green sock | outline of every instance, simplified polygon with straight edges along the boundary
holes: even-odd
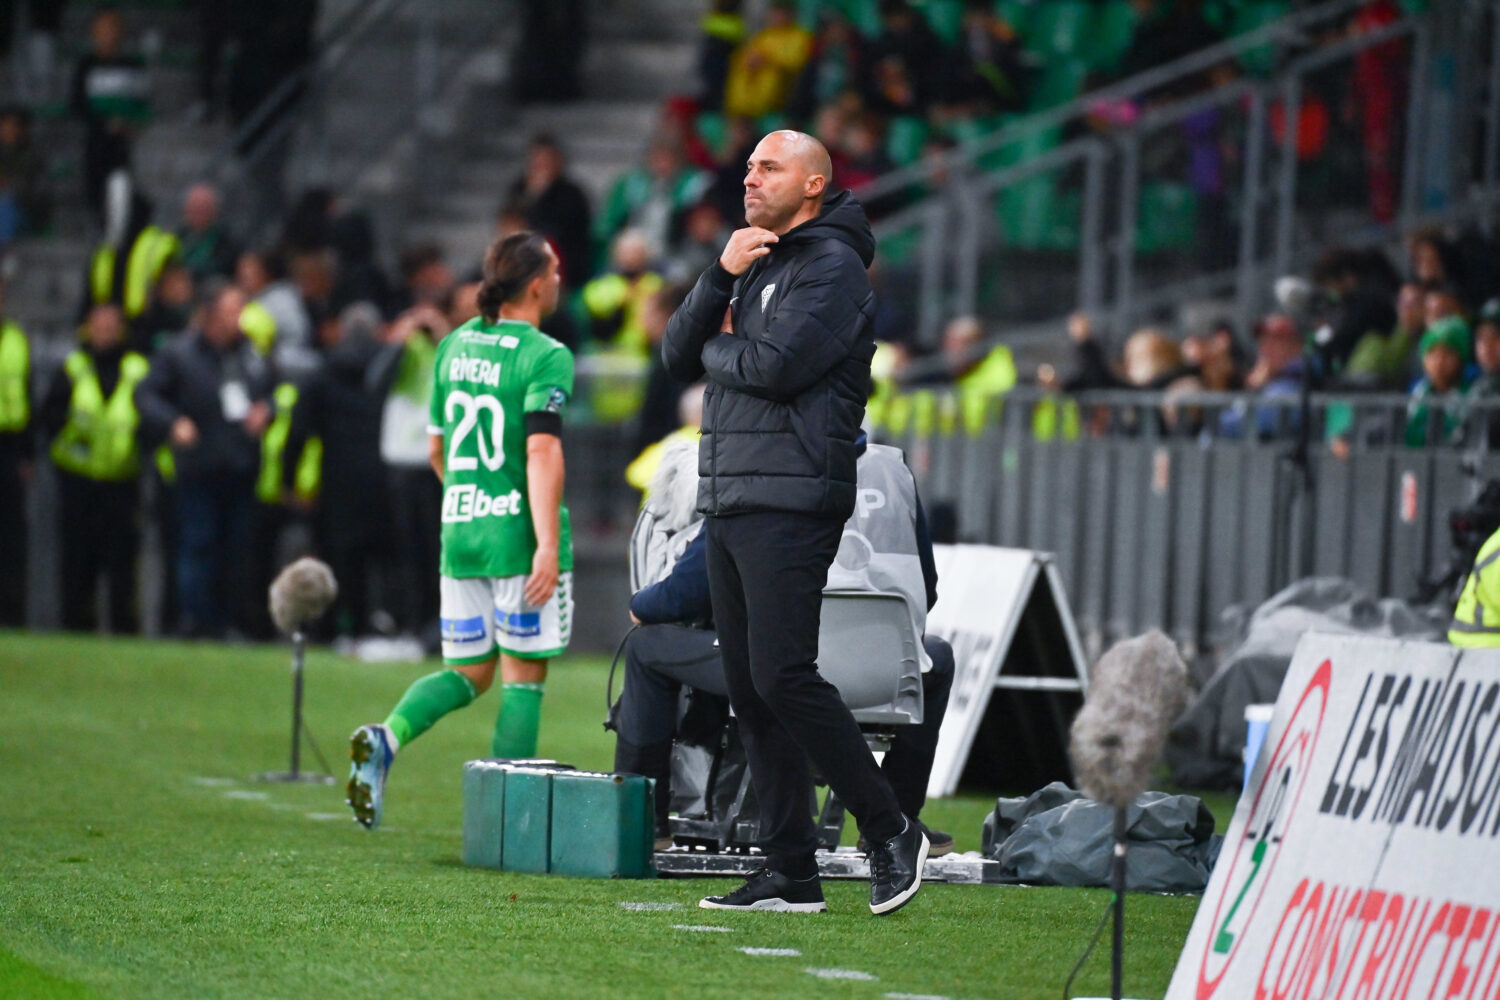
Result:
[[[452,669],[445,669],[421,678],[412,683],[385,721],[397,739],[398,745],[403,746],[423,733],[445,715],[470,704],[477,696],[473,684],[466,676]]]
[[[492,743],[492,756],[499,758],[529,758],[536,757],[541,705],[544,684],[540,682],[503,683],[501,708],[497,717]]]

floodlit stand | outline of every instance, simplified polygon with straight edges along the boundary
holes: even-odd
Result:
[[[308,738],[324,772],[303,772],[300,767],[300,746],[303,729],[302,712],[305,653],[305,637],[300,628],[292,632],[293,654],[292,672],[293,680],[291,747],[290,749],[290,770],[283,772],[267,772],[257,776],[255,780],[271,783],[333,784],[335,780],[329,772],[328,765],[309,733]]]

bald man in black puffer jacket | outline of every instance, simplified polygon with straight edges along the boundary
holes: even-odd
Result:
[[[869,390],[874,298],[866,270],[874,256],[874,240],[863,211],[846,192],[824,200],[832,172],[827,152],[815,138],[781,130],[766,136],[751,155],[744,184],[747,228],[736,231],[670,321],[663,341],[663,359],[671,376],[689,383],[706,377],[698,507],[706,518],[708,580],[728,686],[761,808],[762,847],[768,863],[735,892],[702,900],[703,907],[816,912],[826,909],[818,879],[815,829],[808,807],[812,792],[809,758],[853,814],[870,846],[872,912],[893,913],[916,895],[929,845],[918,824],[905,816],[845,704],[816,668],[821,593],[855,499],[859,427]]]

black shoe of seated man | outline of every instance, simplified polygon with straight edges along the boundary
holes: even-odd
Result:
[[[952,853],[954,849],[954,840],[952,835],[943,831],[934,830],[918,819],[918,824],[927,838],[929,843],[928,859],[941,857]],[[869,842],[861,835],[857,842],[857,851],[865,855],[869,855]]]
[[[700,908],[785,912],[826,912],[826,906],[821,889],[821,881],[818,875],[802,880],[795,880],[768,868],[762,868],[752,873],[741,887],[723,896],[711,896],[700,900]]]
[[[894,912],[909,902],[921,887],[922,870],[929,853],[929,843],[919,823],[907,819],[903,832],[886,842],[874,844],[869,855],[870,871],[870,908],[875,915],[882,915]]]

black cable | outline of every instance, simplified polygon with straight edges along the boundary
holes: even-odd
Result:
[[[611,729],[611,715],[613,708],[613,680],[620,657],[630,637],[640,626],[634,624],[620,642],[612,659],[607,681],[606,690],[605,718],[603,724],[606,731]]]
[[[1111,893],[1109,900],[1085,950],[1071,971],[1064,985],[1062,995],[1065,1000],[1070,1000],[1072,993],[1072,986],[1075,978],[1087,961],[1102,935],[1103,930],[1110,917],[1116,894]]]
[[[309,728],[304,717],[302,728],[302,733],[306,736],[308,743],[323,769],[324,773],[332,777],[334,773],[313,737],[310,727]]]

